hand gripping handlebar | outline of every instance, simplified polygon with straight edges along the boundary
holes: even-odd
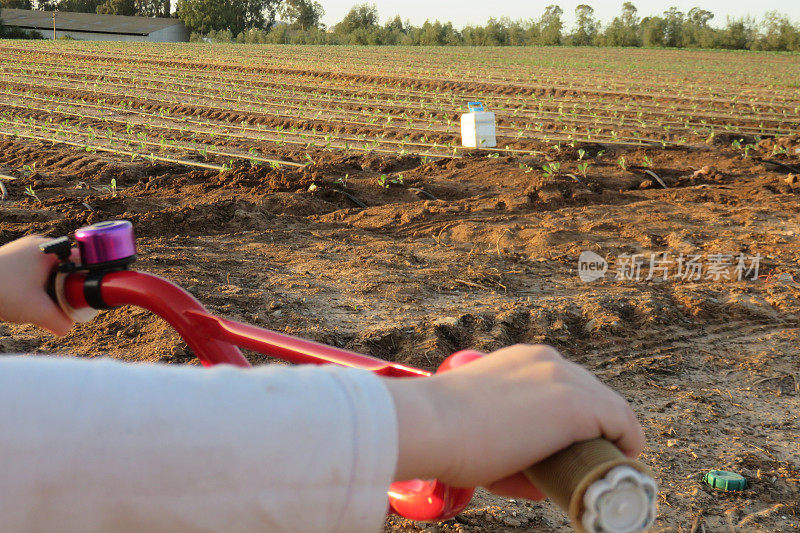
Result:
[[[142,307],[158,315],[175,328],[204,366],[224,364],[246,367],[251,366],[240,351],[240,347],[297,364],[333,364],[364,369],[386,377],[427,377],[430,372],[241,323],[212,315],[191,295],[176,285],[160,277],[128,269],[137,256],[131,222],[113,220],[81,228],[73,234],[80,254],[80,265],[70,262],[73,244],[66,236],[42,245],[43,252],[56,254],[62,261],[50,284],[51,295],[68,315],[78,321],[90,321],[98,310],[127,305]],[[524,471],[528,479],[567,513],[578,531],[592,533],[633,533],[649,529],[655,519],[656,485],[645,466],[622,455],[614,445],[602,438],[574,444]],[[424,521],[446,520],[460,513],[470,502],[474,489],[448,486],[437,480],[411,480],[392,484],[388,494],[391,512],[413,520]],[[484,355],[473,351],[463,351],[452,355],[439,367],[438,372],[448,371]]]

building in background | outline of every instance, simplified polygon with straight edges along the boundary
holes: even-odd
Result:
[[[180,19],[91,14],[93,13],[55,12],[55,34],[57,38],[68,37],[78,40],[167,42],[185,42],[189,40],[189,31]],[[4,25],[18,27],[24,30],[39,32],[44,38],[50,39],[54,38],[54,27],[53,12],[15,9],[1,9],[0,16]]]

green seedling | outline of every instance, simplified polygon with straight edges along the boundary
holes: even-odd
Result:
[[[624,171],[626,171],[628,167],[627,162],[625,157],[620,157],[618,161],[617,162],[618,166]]]
[[[653,165],[652,160],[647,156],[645,156],[644,159],[644,166],[648,168],[652,167]]]
[[[117,186],[116,179],[112,178],[109,185],[100,187],[101,190],[108,192],[115,198],[117,195]]]
[[[29,185],[25,190],[25,194],[33,198],[40,204],[42,203],[36,192],[33,188],[34,187]]]
[[[381,187],[388,189],[392,185],[404,185],[404,176],[401,174],[391,179],[387,174],[383,174],[378,178],[378,182]]]
[[[349,173],[342,177],[339,178],[334,182],[339,185],[343,188],[346,188],[349,177]]]
[[[772,155],[774,156],[781,155],[785,155],[788,153],[786,148],[780,148],[777,146],[773,146]]]
[[[560,174],[560,169],[561,167],[560,162],[554,162],[547,164],[543,165],[542,169],[545,177],[550,178],[556,176]]]
[[[582,149],[579,149],[578,152],[578,156],[579,160],[583,160],[587,153],[586,150]]]
[[[534,168],[524,163],[520,163],[519,166],[519,168],[525,172],[527,174],[531,173],[534,169]]]
[[[584,178],[586,178],[586,174],[590,164],[589,162],[584,162],[577,165],[578,170],[579,170]]]

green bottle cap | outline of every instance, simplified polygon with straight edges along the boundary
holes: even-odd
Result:
[[[745,489],[747,485],[747,482],[745,478],[739,474],[733,472],[716,470],[711,470],[703,477],[703,481],[712,488],[725,491],[741,491]]]

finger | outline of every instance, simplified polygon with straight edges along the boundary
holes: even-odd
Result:
[[[528,481],[526,477],[522,473],[518,473],[493,483],[486,487],[489,491],[500,496],[509,497],[522,498],[530,500],[541,500],[545,499],[545,495],[538,489]]]
[[[629,404],[618,395],[605,411],[605,416],[600,418],[602,425],[601,429],[603,436],[612,442],[628,457],[636,458],[643,450],[645,443],[645,437],[642,428]]]
[[[33,306],[37,311],[35,316],[31,319],[31,322],[49,331],[58,336],[64,336],[69,332],[73,324],[72,320],[64,314],[62,310],[46,296],[42,296],[40,300]]]
[[[627,456],[633,458],[638,457],[644,448],[645,438],[642,428],[631,406],[624,397],[603,383],[586,369],[578,365],[572,365],[573,370],[589,378],[589,384],[585,391],[589,398],[585,399],[585,406],[591,406],[592,417],[599,423],[600,435],[612,442]]]

